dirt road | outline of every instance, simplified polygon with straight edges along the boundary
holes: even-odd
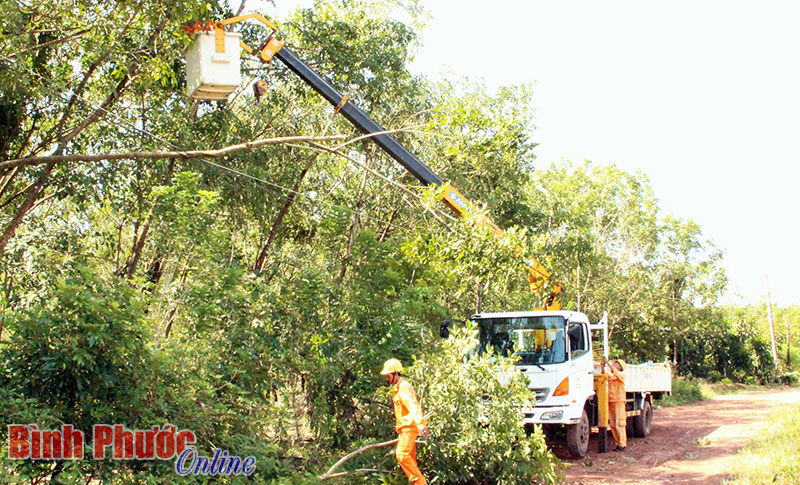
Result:
[[[759,429],[765,424],[767,415],[778,407],[788,405],[800,405],[800,390],[773,390],[717,396],[713,399],[688,405],[658,409],[654,411],[651,435],[647,438],[628,438],[628,449],[624,452],[597,453],[596,435],[592,436],[589,446],[590,454],[582,460],[569,459],[565,449],[556,449],[556,454],[567,464],[566,481],[569,485],[588,484],[719,484],[726,478],[737,451],[756,435]]]

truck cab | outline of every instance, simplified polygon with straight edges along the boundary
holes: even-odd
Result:
[[[580,421],[584,402],[594,397],[593,382],[593,361],[588,318],[583,313],[568,311],[534,311],[522,312],[487,313],[474,315],[470,318],[477,323],[479,330],[480,351],[485,352],[491,348],[495,354],[505,356],[516,355],[520,358],[516,365],[528,379],[531,388],[536,394],[536,408],[524,409],[523,424],[544,423],[574,424]]]
[[[570,431],[574,436],[577,454],[585,455],[590,429],[590,417],[593,413],[586,408],[594,399],[594,369],[589,321],[585,314],[572,311],[532,311],[524,312],[486,313],[474,315],[470,318],[478,324],[480,351],[485,352],[491,349],[495,354],[506,356],[516,355],[519,359],[516,366],[528,379],[530,388],[535,392],[535,408],[523,408],[523,425],[535,424],[567,426],[568,442]]]

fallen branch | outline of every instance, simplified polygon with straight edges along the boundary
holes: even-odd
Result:
[[[305,142],[309,143],[331,141],[344,139],[346,137],[339,135],[333,136],[312,137],[304,136],[294,136],[262,139],[214,150],[174,151],[141,151],[93,155],[83,155],[79,154],[67,155],[58,155],[21,158],[0,162],[0,171],[16,167],[34,166],[49,163],[57,163],[81,161],[86,162],[93,162],[132,159],[170,159],[174,158],[187,159],[206,157],[207,158],[220,158],[239,152],[258,148],[269,145],[297,143]]]
[[[354,472],[363,473],[379,473],[377,472],[389,473],[389,471],[382,471],[377,469],[369,468],[363,469],[357,469],[352,472],[341,472],[334,474],[322,477],[317,477],[321,480],[324,480],[346,476],[350,473],[356,473]]]
[[[325,474],[318,476],[318,480],[322,481],[337,477],[346,476],[348,472],[333,473],[337,468],[347,461],[360,454],[368,450],[382,447],[391,446],[398,443],[399,438],[390,441],[370,444],[358,449],[343,457],[332,466],[328,470]],[[371,469],[359,469],[358,472],[376,472],[379,470]],[[427,444],[425,441],[416,441],[416,443],[423,444]]]

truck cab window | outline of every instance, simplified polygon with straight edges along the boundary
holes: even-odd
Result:
[[[567,353],[565,319],[560,316],[535,316],[537,317],[477,319],[479,329],[480,351],[485,352],[491,348],[496,355],[503,356],[516,355],[520,357],[519,364],[524,365],[540,365],[561,363],[567,361]]]
[[[570,323],[568,331],[570,350],[572,359],[579,357],[587,352],[587,344],[585,336],[584,326],[577,323]]]

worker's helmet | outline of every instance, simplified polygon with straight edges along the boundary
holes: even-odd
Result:
[[[617,362],[619,363],[623,371],[626,369],[626,365],[628,365],[621,359],[616,359],[611,363]]]
[[[386,375],[397,372],[402,372],[403,367],[400,361],[396,359],[389,359],[384,363],[383,370],[379,373],[382,375]]]

